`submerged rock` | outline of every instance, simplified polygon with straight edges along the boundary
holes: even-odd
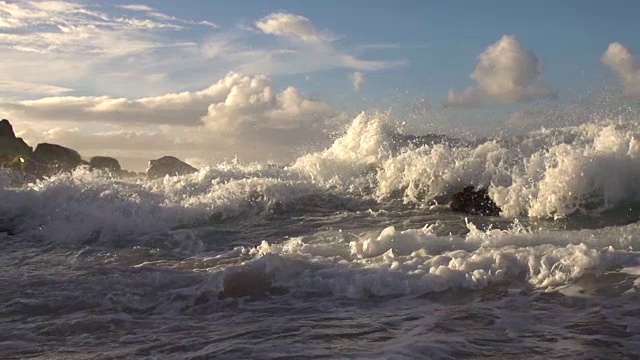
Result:
[[[146,174],[148,178],[153,179],[163,177],[167,175],[172,176],[180,175],[184,175],[194,173],[199,170],[182,161],[172,156],[165,156],[160,158],[149,162],[149,167]]]
[[[16,137],[12,126],[8,120],[4,119],[0,121],[0,163],[11,161],[17,157],[26,158],[30,157],[33,151],[31,147],[27,145],[25,141],[21,138]]]
[[[121,166],[118,160],[114,158],[110,157],[102,156],[95,156],[90,159],[89,164],[90,170],[94,170],[96,169],[101,170],[105,170],[110,172],[116,174],[120,173],[122,171]]]
[[[248,297],[255,299],[275,295],[283,295],[290,291],[286,288],[274,285],[270,275],[262,272],[246,271],[241,270],[227,274],[223,280],[223,290],[218,295],[219,299],[238,298]]]
[[[467,186],[462,191],[457,193],[454,195],[450,206],[453,211],[467,213],[473,215],[496,216],[500,214],[501,210],[489,196],[486,189],[481,189],[475,190],[474,186]]]
[[[239,271],[230,274],[225,277],[223,281],[223,291],[219,296],[223,298],[228,298],[230,297],[237,298],[249,296],[254,297],[267,295],[272,286],[271,280],[264,274]]]

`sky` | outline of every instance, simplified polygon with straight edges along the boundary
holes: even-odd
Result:
[[[30,143],[51,142],[74,148],[85,157],[104,155],[117,157],[126,169],[143,170],[149,160],[165,155],[175,155],[197,166],[236,157],[242,161],[287,162],[308,151],[322,149],[358,112],[384,111],[411,132],[475,133],[484,136],[496,131],[521,132],[547,125],[549,108],[559,112],[611,98],[633,105],[640,99],[640,61],[632,53],[640,50],[640,23],[636,21],[640,3],[628,1],[520,1],[338,0],[310,1],[290,0],[76,1],[0,0],[0,117],[10,119],[17,133]]]

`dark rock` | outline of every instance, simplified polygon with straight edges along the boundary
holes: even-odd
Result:
[[[249,296],[255,297],[264,295],[268,293],[272,286],[272,283],[266,274],[238,271],[227,275],[223,280],[223,291],[221,295],[222,298],[226,298],[230,297],[237,298]]]
[[[0,121],[0,163],[11,161],[17,157],[26,158],[32,155],[32,148],[26,144],[22,138],[17,138],[9,121],[5,119]]]
[[[272,296],[283,295],[288,293],[288,289],[273,285],[271,277],[265,273],[249,271],[237,271],[226,275],[223,280],[223,291],[217,296],[221,299],[250,297],[248,298],[257,299]]]
[[[14,138],[17,136],[16,135],[13,131],[13,127],[10,122],[6,119],[2,119],[1,121],[0,119],[0,138]]]
[[[172,176],[189,174],[197,172],[199,170],[172,156],[165,156],[155,160],[151,160],[149,163],[149,167],[146,174],[148,178],[153,179],[163,177],[166,175]]]
[[[90,170],[94,170],[96,169],[101,170],[105,170],[115,174],[121,172],[121,166],[118,160],[114,158],[110,157],[102,156],[96,156],[91,158],[89,162]]]
[[[457,193],[454,195],[450,206],[453,211],[467,213],[473,215],[498,216],[501,210],[489,196],[486,189],[481,189],[475,190],[474,186],[467,186],[462,191]]]
[[[12,126],[8,120],[3,118],[0,122],[0,138],[14,138],[15,136]]]
[[[31,158],[33,162],[45,165],[53,172],[60,171],[68,171],[72,170],[81,164],[82,160],[80,155],[75,150],[54,144],[42,143],[37,145],[35,150]]]

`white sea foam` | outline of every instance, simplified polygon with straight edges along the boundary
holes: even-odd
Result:
[[[311,182],[326,186],[335,186],[353,191],[357,191],[371,184],[371,180],[368,175],[385,159],[391,155],[389,132],[389,119],[387,115],[379,113],[369,114],[363,112],[357,116],[347,128],[344,135],[336,140],[333,145],[324,151],[305,155],[296,160],[289,169],[293,172],[309,177]]]
[[[437,236],[431,227],[398,231],[392,226],[381,231],[356,234],[332,231],[322,232],[309,236],[293,238],[277,244],[263,242],[254,248],[237,248],[228,254],[200,260],[198,267],[216,274],[207,289],[224,292],[226,284],[234,287],[236,293],[248,295],[258,287],[267,292],[270,286],[283,287],[293,292],[332,294],[339,297],[357,298],[414,295],[457,289],[479,289],[493,285],[506,284],[531,287],[546,290],[571,284],[587,274],[599,275],[624,267],[637,267],[640,262],[640,226],[635,225],[597,230],[563,231],[531,231],[516,223],[511,230],[479,230],[470,222],[467,236]],[[245,285],[245,293],[237,290]],[[255,284],[259,280],[263,287]]]
[[[577,212],[596,213],[640,200],[640,141],[637,135],[640,129],[635,123],[596,123],[532,132],[517,141],[488,141],[473,146],[431,145],[398,151],[391,139],[392,129],[388,115],[376,113],[362,113],[355,118],[343,135],[326,150],[305,155],[287,167],[250,164],[225,163],[204,168],[195,174],[151,180],[117,180],[100,173],[78,169],[72,174],[60,175],[17,189],[9,188],[9,175],[4,172],[0,176],[0,214],[18,230],[57,241],[80,242],[90,239],[104,241],[169,229],[173,227],[206,222],[213,216],[218,219],[233,218],[244,214],[257,215],[275,206],[295,206],[297,199],[331,193],[337,196],[371,197],[382,202],[400,196],[406,203],[427,204],[447,202],[451,195],[469,184],[487,188],[505,217],[562,218]],[[366,248],[373,252],[379,246],[372,243]]]
[[[502,210],[502,215],[511,217],[523,215],[542,218],[564,218],[578,211],[597,212],[612,208],[626,201],[639,201],[640,186],[636,180],[640,174],[640,157],[636,127],[622,128],[611,125],[606,126],[587,124],[582,126],[553,130],[566,136],[549,136],[546,142],[541,140],[552,133],[547,131],[534,132],[519,146],[512,145],[506,146],[494,141],[488,141],[476,147],[451,147],[445,144],[423,147],[416,150],[409,150],[397,156],[387,158],[382,164],[377,176],[378,181],[377,194],[380,200],[402,191],[405,202],[428,202],[453,193],[470,184],[488,188],[490,195]]]
[[[284,204],[294,199],[321,191],[314,185],[293,178],[281,178],[278,169],[263,169],[254,167],[231,169],[223,163],[219,168],[206,168],[194,174],[148,181],[144,180],[130,181],[113,179],[98,172],[90,172],[85,169],[79,169],[70,174],[62,174],[31,184],[20,189],[0,188],[0,213],[3,219],[9,219],[17,230],[28,236],[42,238],[56,242],[102,242],[169,229],[173,227],[200,223],[214,216],[220,220],[253,211],[259,213],[276,204]]]
[[[399,153],[393,150],[398,144],[392,144],[390,120],[387,115],[361,113],[331,147],[324,151],[306,155],[298,159],[288,170],[309,177],[314,184],[337,187],[349,191],[365,193],[371,188],[378,199],[383,200],[401,193],[405,203],[427,203],[444,199],[468,185],[488,188],[491,196],[501,208],[503,216],[512,217],[522,215],[541,218],[564,218],[578,211],[596,212],[615,207],[623,202],[640,200],[640,186],[636,180],[640,174],[640,126],[632,122],[609,124],[605,121],[561,128],[547,129],[532,132],[523,138],[512,141],[487,141],[475,146],[454,146],[445,143],[425,146],[415,149],[406,148]]]

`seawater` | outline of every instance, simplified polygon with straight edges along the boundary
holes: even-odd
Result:
[[[223,163],[210,165],[191,175],[151,180],[123,180],[83,169],[15,187],[9,174],[0,172],[0,354],[2,359],[166,359],[311,358],[400,359],[521,358],[636,359],[640,353],[640,181],[640,125],[633,122],[590,121],[580,125],[538,130],[521,137],[484,140],[466,144],[431,144],[413,148],[398,142],[387,116],[362,112],[328,149],[302,156],[289,165]],[[500,217],[467,216],[451,212],[446,205],[453,194],[469,184],[485,188],[503,211]]]

